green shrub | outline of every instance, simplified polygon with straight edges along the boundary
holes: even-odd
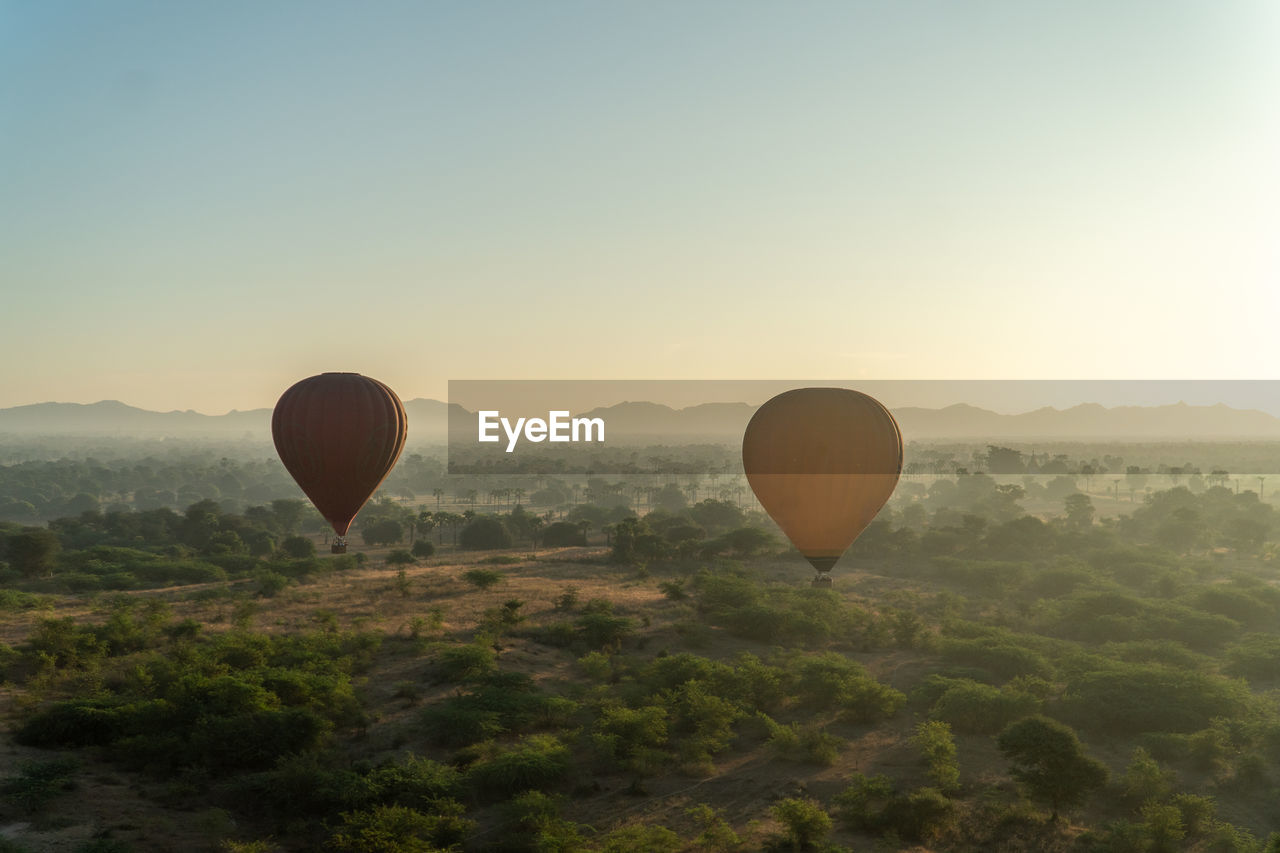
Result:
[[[668,710],[660,705],[648,705],[641,708],[607,707],[602,710],[593,727],[591,741],[597,753],[614,767],[642,774],[647,773],[667,759],[668,755],[663,749],[668,742]]]
[[[291,582],[287,576],[278,572],[267,569],[263,569],[255,574],[255,579],[257,583],[257,594],[263,597],[272,598],[289,586]]]
[[[771,808],[772,815],[783,825],[788,840],[798,849],[806,849],[823,840],[832,830],[832,819],[817,801],[807,798],[785,798],[774,804]]]
[[[470,766],[466,778],[483,797],[500,800],[528,790],[544,790],[560,783],[568,773],[570,765],[568,748],[554,737],[547,735],[529,735],[511,747],[485,755]]]
[[[1252,633],[1244,636],[1236,644],[1229,646],[1225,649],[1226,666],[1225,671],[1232,675],[1242,676],[1253,681],[1269,681],[1280,679],[1280,637],[1273,634]]]
[[[438,702],[423,712],[423,721],[435,742],[453,746],[464,746],[491,738],[503,732],[517,730],[523,727],[557,720],[569,711],[559,699],[538,691],[529,677],[522,674],[493,672],[477,680],[469,693],[457,693]]]
[[[932,788],[921,788],[904,795],[898,795],[889,799],[875,819],[876,826],[882,830],[896,834],[902,840],[916,842],[928,842],[941,835],[954,820],[957,810],[956,805],[941,792]]]
[[[957,679],[947,686],[933,705],[930,713],[931,717],[948,723],[957,731],[965,733],[994,734],[1016,719],[1037,713],[1041,704],[1035,696],[1016,690],[1005,690],[965,679]]]
[[[939,651],[946,660],[981,668],[1004,680],[1020,676],[1033,676],[1050,680],[1055,673],[1045,656],[1014,642],[986,639],[945,639]]]
[[[516,795],[501,807],[500,827],[503,834],[497,845],[503,850],[524,851],[531,853],[574,853],[582,849],[582,836],[577,824],[563,819],[560,815],[561,798],[538,791],[527,791]]]
[[[450,682],[461,682],[477,680],[495,671],[497,666],[497,654],[491,645],[482,640],[464,645],[438,647],[435,659],[436,670],[440,679]]]
[[[1135,734],[1143,732],[1192,732],[1208,726],[1213,717],[1239,717],[1250,706],[1250,693],[1243,684],[1206,674],[1153,665],[1117,664],[1108,670],[1083,673],[1069,681],[1063,701],[1062,711],[1065,718],[1088,730],[1116,734]]]
[[[835,798],[837,816],[852,829],[857,830],[873,829],[878,825],[882,811],[894,795],[894,787],[892,782],[887,776],[881,775],[870,777],[854,772],[849,779],[850,784]]]
[[[414,564],[416,561],[415,556],[406,549],[396,549],[388,553],[385,559],[386,564],[390,566],[405,566]]]
[[[340,853],[444,853],[444,848],[454,845],[467,835],[474,823],[462,817],[465,811],[459,803],[449,801],[436,804],[429,814],[401,806],[379,806],[369,810],[342,813],[342,824],[327,841],[326,848]]]
[[[596,849],[600,853],[636,853],[641,850],[647,853],[678,853],[685,848],[679,836],[668,828],[657,826],[636,824],[614,830],[604,835]]]
[[[693,841],[698,851],[712,851],[712,853],[727,853],[738,849],[743,842],[719,811],[706,804],[701,803],[686,809],[685,815],[696,821],[702,827],[702,831]]]
[[[281,541],[280,550],[287,556],[294,559],[305,559],[316,556],[316,549],[314,543],[308,538],[301,536],[290,536]]]
[[[502,573],[486,569],[471,569],[461,575],[463,579],[477,588],[482,590],[486,590],[502,581],[505,577]]]
[[[54,799],[75,787],[73,778],[81,764],[73,756],[42,761],[23,761],[18,764],[18,775],[6,780],[0,788],[0,797],[25,815],[40,811]]]
[[[826,731],[825,727],[817,724],[802,724],[794,722],[788,725],[780,725],[769,720],[767,724],[770,734],[769,745],[786,758],[822,766],[831,766],[838,760],[840,752],[847,745],[844,740]]]
[[[942,791],[958,789],[960,775],[955,742],[949,725],[945,722],[927,721],[917,724],[912,739],[912,745],[918,749],[929,769],[929,777]]]
[[[575,622],[577,639],[588,649],[617,649],[624,639],[634,630],[634,622],[629,618],[615,615],[607,609],[588,609]]]

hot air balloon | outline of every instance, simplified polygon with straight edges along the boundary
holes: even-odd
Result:
[[[379,381],[354,373],[325,373],[301,380],[284,392],[275,406],[272,421],[273,440],[282,463],[324,518],[329,521],[337,535],[332,547],[333,553],[345,553],[347,533],[355,516],[394,466],[404,446],[407,433],[407,417],[403,406],[396,394]]]
[[[813,585],[830,586],[829,570],[873,519],[891,495],[901,474],[903,454],[901,435],[896,421],[884,406],[868,395],[842,388],[804,388],[785,392],[764,403],[751,418],[743,437],[743,462],[748,482],[764,508],[817,571]]]

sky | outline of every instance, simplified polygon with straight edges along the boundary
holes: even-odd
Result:
[[[146,408],[221,412],[270,406],[297,379],[327,370],[358,371],[386,382],[403,397],[446,397],[449,379],[1279,379],[1280,342],[1280,4],[1267,0],[757,2],[737,0],[391,2],[0,0],[0,406],[115,399]]]

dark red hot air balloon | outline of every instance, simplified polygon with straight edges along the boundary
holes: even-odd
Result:
[[[345,537],[355,516],[395,465],[406,441],[407,419],[404,407],[395,393],[381,382],[355,373],[325,373],[299,381],[284,392],[274,408],[272,430],[275,447],[286,469],[338,535],[333,547],[335,553],[346,551]]]

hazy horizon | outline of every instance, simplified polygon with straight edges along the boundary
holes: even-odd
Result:
[[[525,413],[564,409],[578,413],[628,402],[655,403],[677,409],[712,403],[759,405],[772,396],[790,388],[829,384],[853,388],[876,397],[889,408],[941,409],[953,405],[968,405],[1005,415],[1023,414],[1046,408],[1064,410],[1083,405],[1099,405],[1109,409],[1128,406],[1157,407],[1182,403],[1191,406],[1225,405],[1236,410],[1257,410],[1280,418],[1280,381],[1257,381],[994,380],[737,380],[551,380],[507,380],[451,381],[444,397],[401,397],[403,401],[426,400],[458,404],[471,411],[496,407]],[[0,410],[50,403],[85,405],[112,402],[159,413],[193,413],[215,417],[272,408],[274,404],[219,412],[185,408],[152,409],[124,400],[82,401],[45,400],[18,406],[0,406]]]

